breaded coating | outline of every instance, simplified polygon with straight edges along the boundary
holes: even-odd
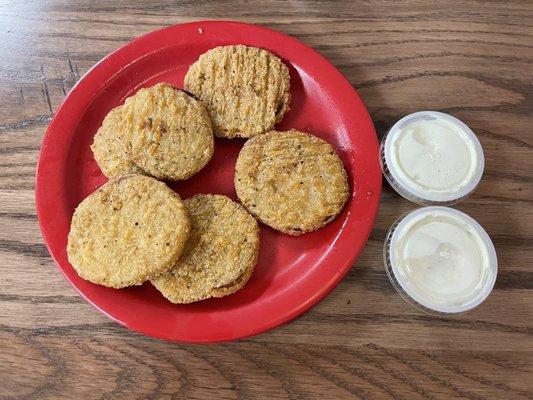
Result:
[[[186,179],[195,174],[206,165],[213,155],[214,151],[214,140],[210,118],[203,104],[182,91],[174,88],[168,84],[162,83],[148,88],[139,90],[135,95],[127,99],[124,105],[127,130],[130,132],[128,149],[131,153],[132,160],[145,171],[159,179],[180,180]]]
[[[203,54],[199,58],[189,69],[185,77],[184,84],[185,88],[206,105],[212,120],[215,135],[228,138],[239,137],[248,138],[271,130],[283,117],[289,109],[290,97],[290,80],[288,68],[279,58],[265,50],[241,45],[216,47]]]
[[[266,134],[255,137],[247,141],[239,154],[236,165],[235,186],[237,194],[243,205],[262,222],[271,227],[285,233],[296,235],[316,230],[326,225],[339,214],[348,198],[349,190],[346,172],[340,159],[331,146],[323,140],[308,134],[294,130],[284,132],[272,131]]]
[[[94,140],[92,147],[97,162],[105,175],[109,177],[115,177],[127,173],[142,171],[160,179],[175,180],[187,179],[199,171],[209,162],[214,152],[214,140],[210,118],[203,104],[182,91],[174,88],[165,82],[148,88],[141,89],[134,95],[126,99],[125,104],[112,110],[105,119]]]
[[[117,288],[140,284],[152,277],[172,268],[182,252],[190,232],[190,220],[184,205],[179,196],[164,184],[151,177],[131,174],[111,180],[81,202],[74,212],[69,233],[67,250],[69,261],[81,277],[94,283],[110,287]]]
[[[152,284],[169,300],[174,303],[189,303],[213,297],[222,297],[230,294],[240,289],[245,285],[252,273],[257,262],[259,249],[259,229],[257,221],[239,204],[222,195],[200,194],[184,201],[192,222],[192,228],[190,238],[182,255],[173,269],[152,280]]]
[[[123,126],[122,111],[122,105],[110,111],[105,118],[101,126],[95,136],[91,147],[96,161],[105,176],[109,178],[113,178],[132,173],[139,174],[145,174],[131,159],[127,152]]]

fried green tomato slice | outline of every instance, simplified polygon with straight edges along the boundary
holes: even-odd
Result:
[[[108,182],[81,202],[75,211],[72,219],[67,248],[68,258],[73,267],[81,277],[94,283],[115,288],[137,285],[173,267],[181,254],[190,233],[190,219],[183,203],[178,195],[161,182],[153,178],[140,175],[125,175]]]
[[[275,229],[288,234],[296,235],[320,229],[331,221],[339,214],[348,198],[349,190],[346,172],[340,159],[330,144],[321,139],[306,133],[293,130],[283,132],[273,131],[255,137],[247,141],[241,150],[236,163],[235,186],[237,194],[242,203],[258,220]]]
[[[189,69],[185,77],[184,88],[205,104],[211,117],[215,135],[228,138],[239,137],[247,138],[272,130],[275,124],[279,123],[289,109],[290,97],[290,79],[288,67],[275,55],[262,49],[240,45],[216,47],[203,54],[199,58]]]
[[[213,297],[222,297],[235,292],[243,287],[251,276],[258,259],[259,245],[259,229],[257,221],[239,204],[222,195],[200,194],[184,201],[192,222],[192,228],[190,238],[182,255],[172,270],[150,281],[168,300],[174,303],[189,303]]]

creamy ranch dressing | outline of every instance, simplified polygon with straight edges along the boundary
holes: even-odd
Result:
[[[472,144],[460,129],[446,121],[419,121],[400,130],[398,134],[393,140],[392,145],[395,156],[391,159],[399,167],[401,172],[408,178],[408,182],[419,187],[424,190],[433,191],[454,191],[468,183],[474,174],[476,155]]]
[[[478,184],[482,174],[484,164],[483,153],[479,142],[471,130],[460,121],[451,116],[441,113],[428,111],[411,114],[401,120],[392,127],[384,141],[382,161],[386,166],[385,176],[402,195],[417,203],[430,202],[452,202],[469,194]]]
[[[444,207],[427,207],[415,211],[406,216],[394,229],[388,245],[389,262],[396,281],[407,295],[423,306],[439,312],[460,312],[474,307],[486,298],[493,287],[497,271],[497,263],[494,248],[487,234],[473,219],[458,211]]]

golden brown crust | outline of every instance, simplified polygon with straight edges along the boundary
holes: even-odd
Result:
[[[245,285],[252,273],[257,262],[259,247],[259,227],[254,218],[240,205],[225,196],[200,194],[184,201],[191,218],[192,227],[190,238],[182,255],[173,269],[152,280],[153,285],[168,299],[174,303],[188,303],[214,297],[222,297],[235,292]]]
[[[152,276],[162,273],[172,267],[182,252],[190,232],[190,220],[184,205],[179,196],[164,184],[151,177],[136,175],[125,175],[107,183],[81,202],[75,211],[72,219],[67,248],[69,261],[81,277],[94,283],[116,288],[141,284]]]
[[[126,148],[126,139],[124,133],[122,117],[122,106],[119,106],[108,113],[95,136],[91,147],[96,161],[105,176],[109,178],[114,178],[126,174],[144,174],[141,168],[136,165],[128,154]]]
[[[262,222],[280,231],[293,235],[297,235],[319,229],[334,219],[341,211],[349,195],[349,189],[346,173],[340,159],[331,146],[323,140],[308,134],[294,130],[284,132],[273,131],[253,138],[247,141],[239,154],[236,165],[235,186],[238,197],[246,208]]]
[[[215,135],[228,138],[239,137],[251,137],[269,131],[280,121],[289,109],[290,97],[290,80],[288,68],[279,58],[265,50],[241,45],[216,47],[201,55],[199,59],[189,69],[184,82],[185,88],[199,99],[206,105],[212,120]]]
[[[148,88],[141,89],[134,95],[126,99],[124,105],[115,108],[106,117],[101,127],[95,136],[92,148],[95,158],[103,173],[110,178],[129,173],[147,173],[160,179],[177,180],[187,179],[203,168],[210,160],[214,152],[214,140],[210,118],[203,104],[181,90],[176,89],[164,82]]]
[[[174,88],[168,84],[162,83],[148,88],[139,90],[135,95],[127,99],[123,107],[124,128],[130,135],[124,134],[128,139],[126,147],[134,163],[150,174],[160,179],[179,180],[187,179],[205,166],[211,158],[214,152],[214,141],[210,118],[203,104],[182,91]]]

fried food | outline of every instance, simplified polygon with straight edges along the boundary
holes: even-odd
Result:
[[[92,148],[98,163],[105,175],[109,177],[119,176],[124,173],[144,171],[149,174],[160,179],[177,180],[187,179],[199,171],[209,162],[214,152],[214,140],[210,118],[203,104],[184,92],[163,82],[152,87],[141,89],[134,95],[126,99],[125,103],[111,111],[96,136]]]
[[[95,136],[91,147],[96,161],[105,176],[109,178],[113,178],[132,173],[137,174],[143,174],[142,169],[135,164],[127,153],[125,135],[123,127],[122,105],[110,111],[105,118],[101,126]]]
[[[107,183],[81,202],[74,212],[69,233],[67,250],[69,261],[81,277],[94,283],[115,288],[141,284],[149,278],[172,268],[183,250],[190,233],[190,220],[184,205],[179,196],[164,184],[151,177],[139,175],[125,175]]]
[[[199,59],[190,67],[185,77],[185,88],[206,105],[212,120],[215,135],[228,138],[239,137],[248,138],[271,130],[283,117],[289,109],[290,97],[290,80],[288,68],[279,58],[266,50],[240,45],[216,47],[201,55]]]
[[[239,154],[236,165],[235,186],[237,194],[242,203],[254,216],[267,225],[282,232],[295,235],[316,230],[326,225],[339,214],[348,198],[349,190],[346,173],[340,159],[331,146],[323,140],[308,134],[294,130],[283,132],[273,131],[255,137],[247,141]]]
[[[259,247],[259,228],[257,222],[241,205],[222,195],[200,194],[184,201],[192,222],[192,228],[190,238],[186,245],[185,250],[173,269],[152,280],[152,284],[169,300],[174,303],[188,303],[214,297],[222,297],[230,294],[240,289],[245,285],[252,273],[257,262]]]

